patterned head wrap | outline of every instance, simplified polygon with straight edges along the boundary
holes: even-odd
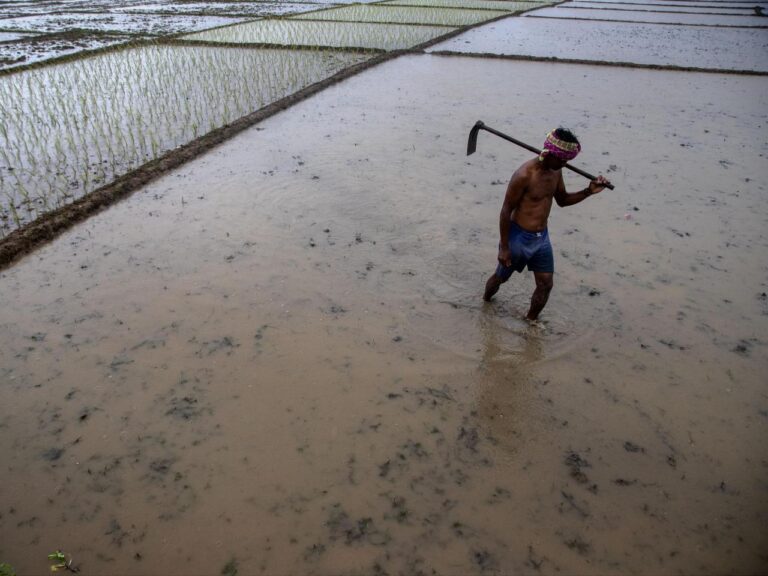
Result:
[[[552,130],[547,135],[543,148],[539,157],[539,161],[543,161],[546,155],[551,154],[557,158],[562,160],[569,161],[575,158],[581,150],[581,145],[576,142],[569,142],[558,139],[556,135],[556,130]]]

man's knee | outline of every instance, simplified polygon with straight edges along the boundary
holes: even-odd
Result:
[[[552,274],[548,274],[544,275],[537,275],[535,278],[536,284],[536,288],[541,291],[548,293],[553,289],[554,283]]]

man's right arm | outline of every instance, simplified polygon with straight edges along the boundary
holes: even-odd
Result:
[[[512,214],[518,206],[527,186],[527,178],[522,170],[518,170],[513,175],[508,186],[500,214],[499,222],[500,238],[500,247],[498,259],[504,266],[511,266],[511,256],[508,245],[508,240],[511,223]]]

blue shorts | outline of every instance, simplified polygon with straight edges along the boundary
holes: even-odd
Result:
[[[547,230],[539,232],[528,232],[515,223],[511,221],[508,244],[511,255],[511,266],[507,267],[499,263],[495,274],[504,281],[508,280],[514,271],[521,272],[527,266],[531,272],[554,273],[554,262],[552,249]]]

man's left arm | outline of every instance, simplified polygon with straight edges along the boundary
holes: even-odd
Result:
[[[566,192],[564,182],[561,174],[554,197],[557,204],[561,207],[572,206],[582,201],[588,197],[601,192],[611,183],[603,176],[599,176],[590,182],[589,186],[579,192],[571,193]]]

